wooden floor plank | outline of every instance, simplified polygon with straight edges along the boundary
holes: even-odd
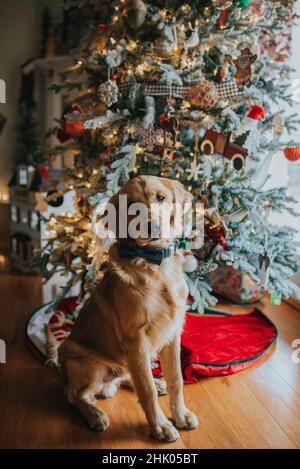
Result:
[[[252,424],[252,435],[259,435],[264,438],[269,446],[272,448],[296,448],[295,444],[269,411],[267,407],[260,401],[247,384],[246,377],[240,378],[237,374],[232,381],[226,376],[221,382],[223,385],[223,396],[226,391],[225,382],[229,390],[226,394],[226,399],[231,398],[237,407]],[[252,372],[250,370],[243,373],[247,375],[247,374]]]
[[[227,392],[224,394],[219,382],[224,378],[207,378],[200,381],[191,392],[201,395],[201,400],[204,411],[204,415],[202,415],[205,424],[203,428],[204,432],[209,425],[212,415],[216,414],[217,418],[212,430],[214,447],[217,448],[264,448],[269,447],[265,439],[259,435],[253,433],[253,426],[251,421],[237,407],[233,399]],[[197,435],[193,434],[195,444],[197,440]]]
[[[272,416],[276,421],[277,423],[293,442],[296,446],[300,444],[298,428],[300,428],[300,414],[296,413],[280,398],[276,392],[270,392],[270,388],[267,382],[262,378],[257,379],[257,375],[252,373],[252,374],[245,377],[245,381],[249,389]]]
[[[271,368],[270,363],[273,357],[270,357],[269,361],[260,365],[261,366],[256,367],[255,372],[253,375],[253,380],[256,380],[258,376],[267,387],[268,391],[273,395],[277,395],[298,418],[300,417],[300,400],[298,395],[290,385],[277,373],[276,366],[272,367]]]

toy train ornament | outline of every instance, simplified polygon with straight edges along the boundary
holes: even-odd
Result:
[[[248,155],[248,150],[235,143],[230,142],[231,132],[223,132],[219,133],[211,129],[207,129],[200,147],[202,152],[206,155],[211,155],[215,153],[221,155],[226,158],[232,161],[233,166],[235,170],[239,171],[244,167],[246,159]]]

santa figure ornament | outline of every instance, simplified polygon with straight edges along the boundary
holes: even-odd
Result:
[[[250,85],[251,81],[251,76],[252,72],[251,70],[251,66],[255,61],[257,59],[257,55],[252,53],[249,48],[245,48],[241,51],[240,56],[233,62],[236,66],[236,70],[235,79],[238,86],[239,87]]]

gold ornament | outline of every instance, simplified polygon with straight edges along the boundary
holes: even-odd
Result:
[[[92,42],[90,47],[92,51],[96,51],[102,53],[104,50],[106,48],[109,37],[107,30],[103,29],[101,29],[101,25],[99,25],[97,34],[95,38]]]
[[[42,192],[36,192],[35,195],[35,202],[36,200],[35,210],[38,212],[44,212],[48,210],[48,204],[45,198],[45,194]]]
[[[125,14],[126,20],[129,26],[133,29],[139,29],[143,24],[146,18],[147,11],[147,7],[146,6],[143,2],[142,0],[128,0],[126,3]]]
[[[188,94],[188,99],[191,104],[196,107],[202,109],[208,109],[212,108],[217,104],[218,100],[218,95],[216,86],[212,83],[205,80],[197,85],[193,86],[190,90]]]
[[[70,219],[69,217],[61,215],[57,215],[57,220],[62,223],[64,227],[67,227],[78,228],[83,231],[90,232],[92,228],[91,221],[87,218],[79,216],[75,216],[74,218]]]
[[[213,227],[220,227],[222,228],[224,232],[224,236],[226,237],[231,234],[231,230],[229,230],[225,222],[224,218],[222,218],[218,211],[214,208],[210,208],[205,210],[204,218],[206,223],[208,223]]]

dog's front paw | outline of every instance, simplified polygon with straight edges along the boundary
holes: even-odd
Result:
[[[161,425],[158,425],[154,427],[152,427],[151,433],[152,437],[158,440],[169,442],[173,442],[175,441],[179,438],[179,434],[178,432],[171,422],[168,422]]]
[[[193,412],[186,410],[181,414],[182,413],[178,414],[174,417],[174,422],[176,427],[180,429],[188,429],[186,430],[194,429],[198,427],[198,418]]]
[[[94,408],[89,411],[88,415],[86,415],[90,428],[95,431],[102,431],[106,430],[110,423],[107,414],[100,409],[95,406]]]

